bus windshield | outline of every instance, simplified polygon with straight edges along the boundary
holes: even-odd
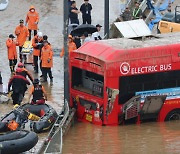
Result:
[[[72,88],[86,93],[94,95],[94,96],[103,97],[104,78],[103,76],[92,72],[75,67],[72,67]]]

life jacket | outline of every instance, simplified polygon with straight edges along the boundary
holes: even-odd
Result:
[[[33,95],[33,102],[36,102],[36,100],[40,100],[43,99],[43,94],[42,85],[37,85],[39,84],[35,85],[34,86],[34,92],[32,93]]]

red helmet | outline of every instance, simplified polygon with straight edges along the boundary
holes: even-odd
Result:
[[[22,69],[18,67],[17,69],[16,67],[16,73],[18,73],[22,72]]]
[[[24,64],[20,62],[18,63],[18,67],[22,68],[23,66],[24,68]]]

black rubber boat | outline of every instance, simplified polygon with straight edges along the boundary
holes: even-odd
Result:
[[[57,116],[58,116],[56,111],[49,105],[46,104],[40,105],[24,104],[24,105],[14,108],[11,112],[7,114],[1,119],[0,124],[0,132],[3,132],[11,130],[17,130],[21,129],[25,127],[25,123],[29,120],[27,119],[31,120],[31,130],[36,131],[34,132],[39,133],[44,131],[48,131],[52,126],[56,120]]]
[[[28,113],[24,111],[20,106],[19,108],[15,108],[3,117],[0,121],[0,132],[4,132],[12,130],[17,130],[21,128],[24,123],[25,125],[25,121],[26,123],[28,119],[28,116],[27,118]]]
[[[42,131],[47,131],[52,127],[56,120],[57,116],[58,116],[56,111],[49,105],[45,104],[39,105],[26,104],[22,106],[23,109],[29,111],[29,112],[34,114],[40,117],[38,121],[37,120],[33,121],[32,120],[31,126],[32,130],[36,132],[37,133],[44,132]]]
[[[38,141],[38,137],[36,133],[34,132],[23,130],[19,131],[12,131],[2,135],[0,135],[0,153],[3,154],[16,154],[21,153],[27,151],[28,151],[34,147],[37,143]]]

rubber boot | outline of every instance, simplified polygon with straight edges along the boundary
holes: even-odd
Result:
[[[22,64],[22,54],[18,55],[20,56],[20,61]]]
[[[13,74],[15,71],[15,65],[12,66],[13,70]]]
[[[14,71],[14,70],[13,66],[10,66],[10,70],[12,74]]]

